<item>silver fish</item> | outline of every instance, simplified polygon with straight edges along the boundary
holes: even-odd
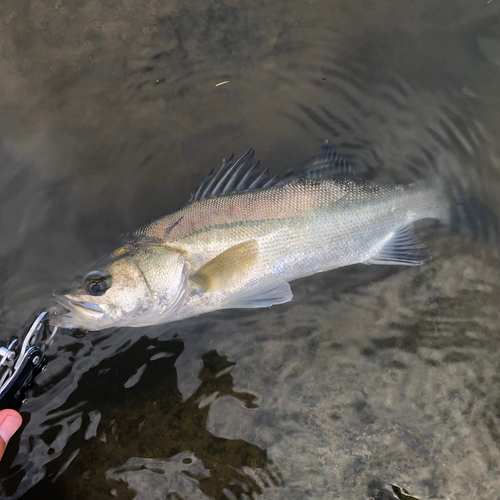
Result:
[[[378,185],[356,178],[349,164],[328,141],[309,169],[293,179],[269,178],[267,171],[261,172],[251,149],[235,163],[232,157],[225,161],[216,175],[211,171],[186,206],[131,233],[124,244],[114,251],[108,264],[99,270],[90,272],[72,292],[56,297],[59,303],[51,322],[62,327],[98,330],[115,326],[142,326],[166,323],[221,309],[266,307],[291,301],[292,297],[289,282],[308,275],[358,263],[417,266],[431,257],[414,234],[412,224],[420,219],[431,218],[447,222],[450,214],[450,204],[438,182],[422,181],[408,185]]]

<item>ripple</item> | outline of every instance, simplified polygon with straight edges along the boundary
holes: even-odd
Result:
[[[16,333],[31,312],[42,308],[56,284],[67,281],[124,231],[185,202],[207,171],[232,152],[253,146],[273,170],[295,169],[327,139],[332,139],[364,177],[382,182],[407,182],[433,172],[498,213],[500,171],[496,4],[471,8],[427,2],[397,5],[367,4],[361,10],[349,1],[239,4],[200,0],[143,4],[139,14],[130,1],[120,6],[92,1],[49,9],[33,4],[29,13],[3,12],[1,132],[10,151],[0,149],[2,186],[1,296],[4,333]],[[49,364],[24,408],[26,425],[12,455],[2,462],[5,491],[13,497],[95,498],[96,494],[150,498],[154,494],[200,498],[240,498],[267,494],[281,498],[301,498],[306,489],[315,497],[366,497],[367,476],[409,474],[419,484],[419,491],[449,496],[452,483],[468,496],[476,483],[494,482],[481,464],[498,462],[498,365],[495,353],[498,327],[496,269],[486,248],[442,230],[428,238],[435,260],[424,270],[350,269],[311,278],[296,286],[298,301],[276,310],[224,313],[164,329],[118,330],[85,336],[60,334],[50,352]]]

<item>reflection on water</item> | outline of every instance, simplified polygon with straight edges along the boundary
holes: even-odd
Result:
[[[221,498],[226,490],[239,497],[243,493],[262,493],[263,489],[280,485],[280,474],[272,468],[265,451],[241,439],[226,439],[215,436],[206,429],[210,406],[219,398],[229,397],[239,401],[247,408],[257,408],[255,394],[234,391],[230,370],[235,364],[212,349],[202,356],[203,367],[198,375],[201,384],[186,401],[177,388],[175,362],[185,347],[181,340],[151,340],[144,337],[125,351],[103,361],[82,376],[75,390],[56,411],[49,412],[43,426],[42,440],[48,447],[47,454],[57,456],[46,464],[45,478],[24,498],[37,498],[49,492],[52,498],[108,498],[114,488],[120,492],[120,498],[127,497],[123,483],[140,495],[135,498],[175,498],[198,489],[210,498]],[[4,484],[14,489],[16,485],[15,474]],[[78,479],[68,484],[66,479],[70,475]],[[71,432],[65,435],[64,425]],[[114,480],[107,484],[106,478]]]
[[[500,187],[499,4],[464,0],[358,3],[345,0],[274,3],[219,0],[152,2],[43,2],[24,0],[0,5],[2,40],[0,64],[0,186],[1,198],[0,285],[2,338],[18,332],[33,314],[46,307],[53,289],[65,284],[111,247],[120,234],[184,204],[206,173],[228,155],[254,146],[264,165],[277,173],[300,168],[301,161],[315,154],[323,139],[332,139],[366,179],[407,182],[434,171],[466,196],[477,198],[498,216],[497,200]],[[48,369],[39,377],[39,386],[24,407],[25,427],[1,465],[3,493],[14,498],[51,494],[52,498],[248,498],[253,494],[275,499],[329,498],[392,498],[386,484],[399,485],[420,498],[493,498],[497,493],[497,471],[500,465],[498,251],[489,241],[476,241],[433,224],[419,230],[434,259],[416,270],[360,266],[310,277],[292,284],[294,302],[267,310],[220,312],[162,328],[110,330],[89,335],[62,333],[52,347]]]

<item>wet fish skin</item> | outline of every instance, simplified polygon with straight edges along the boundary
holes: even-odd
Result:
[[[176,310],[170,317],[171,321],[226,307],[231,303],[231,296],[272,274],[287,282],[316,273],[358,263],[375,263],[417,265],[428,259],[428,254],[411,234],[405,241],[417,256],[416,260],[405,260],[406,246],[400,253],[401,261],[386,258],[385,262],[372,260],[380,250],[398,231],[405,230],[416,220],[431,218],[447,220],[447,205],[432,187],[420,184],[408,186],[377,186],[352,180],[327,180],[322,181],[308,181],[272,188],[262,192],[232,195],[223,198],[198,202],[200,206],[192,205],[143,229],[139,234],[162,239],[168,227],[181,217],[181,221],[166,239],[167,243],[186,252],[193,269],[197,270],[226,250],[250,240],[257,240],[259,249],[257,262],[241,281],[236,281],[224,289],[205,294],[189,293],[183,307]],[[217,223],[204,221],[202,216],[217,213]]]
[[[227,161],[218,173],[209,175],[188,205],[133,232],[126,244],[114,251],[111,264],[101,271],[109,282],[109,287],[103,295],[91,295],[87,283],[58,300],[69,312],[55,316],[53,322],[61,326],[98,330],[112,326],[142,326],[165,323],[225,308],[265,307],[286,302],[292,298],[289,282],[301,277],[357,263],[419,265],[431,257],[413,234],[412,222],[430,217],[447,222],[451,207],[438,182],[422,181],[407,186],[397,185],[382,186],[357,179],[347,162],[328,142],[310,169],[289,182],[256,178],[257,172],[252,150],[235,163]]]

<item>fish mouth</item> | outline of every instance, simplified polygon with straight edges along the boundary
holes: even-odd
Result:
[[[73,299],[67,296],[53,294],[58,304],[50,310],[51,316],[51,323],[62,328],[77,328],[94,329],[97,324],[105,315],[105,311],[98,305]]]

